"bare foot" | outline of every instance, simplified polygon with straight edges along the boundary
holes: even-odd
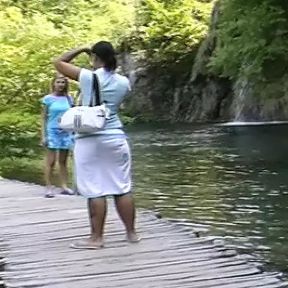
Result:
[[[75,242],[70,245],[71,248],[76,249],[92,249],[90,250],[100,249],[104,247],[104,245],[103,240],[94,240],[90,238],[86,239],[83,239]]]
[[[127,233],[126,238],[128,242],[133,243],[137,243],[141,241],[141,238],[134,232],[132,233]]]

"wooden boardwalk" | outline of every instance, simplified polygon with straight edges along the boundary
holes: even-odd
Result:
[[[109,213],[106,228],[106,245],[104,249],[98,250],[74,250],[68,247],[71,241],[88,234],[88,222],[86,212],[86,203],[81,197],[60,196],[53,199],[42,198],[43,190],[41,186],[5,180],[0,180],[0,236],[1,240],[0,245],[1,255],[5,261],[5,271],[1,276],[6,287],[88,288],[119,288],[123,287],[136,288],[173,288],[193,287],[198,288],[220,287],[227,288],[247,288],[258,287],[269,288],[288,287],[285,283],[280,281],[276,274],[263,272],[240,256],[229,252],[212,237],[195,237],[192,231],[188,231],[163,219],[159,219],[147,211],[138,212],[137,224],[142,238],[141,242],[137,244],[130,244],[126,243],[122,225],[118,219],[112,204],[109,208]]]

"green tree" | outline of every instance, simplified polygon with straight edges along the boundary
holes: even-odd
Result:
[[[137,49],[144,49],[147,60],[153,63],[170,62],[179,62],[194,50],[205,37],[207,33],[212,6],[214,1],[186,0],[142,0],[138,7],[137,12],[136,30],[132,41]]]
[[[229,0],[221,0],[221,13],[220,22],[218,26],[218,44],[210,63],[210,68],[215,74],[220,75],[234,79],[245,78],[254,83],[255,92],[263,97],[283,97],[288,91],[286,83],[288,78],[287,70],[288,58],[288,2],[281,0],[253,0],[249,1]]]
[[[105,1],[95,0],[91,1],[85,0],[29,0],[25,1],[15,0],[0,0],[0,23],[1,27],[0,36],[0,108],[1,151],[9,155],[24,155],[28,151],[20,147],[37,147],[37,130],[39,130],[40,116],[40,98],[49,92],[51,80],[55,71],[51,63],[54,57],[72,47],[85,44],[89,45],[101,39],[108,39],[117,45],[133,28],[135,17],[135,8],[133,0],[119,0]],[[80,61],[84,66],[86,63]]]
[[[41,96],[49,90],[49,82],[54,72],[51,62],[52,58],[64,51],[74,46],[93,43],[100,39],[107,39],[117,44],[133,27],[135,16],[135,10],[132,0],[114,0],[109,2],[80,0],[68,1],[47,1],[43,0],[15,1],[1,0],[0,5],[0,24],[3,28],[0,33],[0,81],[1,85],[0,98],[0,104],[3,110],[8,105],[17,105],[34,112],[40,106],[36,104]]]

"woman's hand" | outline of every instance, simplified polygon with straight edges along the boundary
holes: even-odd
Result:
[[[82,49],[82,52],[88,54],[90,57],[91,55],[91,51],[90,47],[84,47],[79,49]]]
[[[43,147],[47,147],[47,141],[46,137],[42,137],[40,142],[39,145]]]

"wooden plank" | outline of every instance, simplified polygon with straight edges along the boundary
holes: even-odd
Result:
[[[62,288],[135,287],[147,288],[158,287],[164,288],[175,287],[209,288],[216,287],[250,288],[254,287],[273,288],[288,287],[277,275],[262,271],[232,250],[227,249],[217,238],[209,236],[197,238],[193,232],[193,226],[185,227],[164,219],[158,219],[156,215],[148,211],[138,211],[137,223],[142,239],[140,243],[132,245],[126,242],[123,227],[119,220],[112,202],[109,202],[109,211],[106,228],[106,244],[104,249],[94,251],[80,250],[75,251],[69,248],[70,242],[89,234],[85,199],[75,196],[60,196],[53,199],[46,199],[42,197],[43,187],[26,183],[3,180],[0,184],[0,235],[3,239],[0,243],[1,254],[5,261],[5,271],[2,276],[6,287],[45,287]]]

